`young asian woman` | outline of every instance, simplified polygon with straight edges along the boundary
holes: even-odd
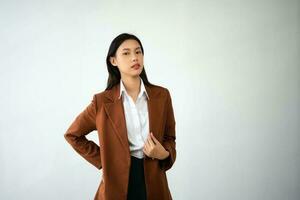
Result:
[[[89,105],[80,113],[76,117],[67,130],[64,135],[65,139],[73,148],[78,153],[86,160],[98,169],[102,169],[102,177],[94,198],[96,200],[171,200],[172,196],[168,184],[166,173],[173,165],[176,159],[176,151],[175,120],[171,96],[169,90],[164,87],[150,83],[148,80],[144,66],[144,50],[141,41],[134,35],[126,33],[122,33],[112,40],[106,59],[106,63],[109,75],[106,88],[104,91],[94,94]],[[86,135],[95,130],[97,131],[99,140],[99,146],[94,142],[86,138]]]

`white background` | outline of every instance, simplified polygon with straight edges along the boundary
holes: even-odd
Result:
[[[300,2],[296,0],[267,0],[159,1],[77,1],[71,0],[33,1],[0,0],[0,110],[0,199],[7,200],[21,199],[36,200],[71,200],[93,199],[101,178],[101,172],[78,155],[65,140],[63,135],[72,121],[90,102],[94,94],[105,89],[108,75],[105,59],[111,40],[124,31],[140,37],[145,50],[145,68],[150,82],[169,88],[171,94],[176,122],[177,161],[167,173],[171,193],[175,200],[294,200],[300,199],[300,89],[300,68],[299,64],[300,50]],[[92,132],[87,138],[97,141],[97,132]]]

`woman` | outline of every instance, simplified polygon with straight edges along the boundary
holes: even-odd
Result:
[[[94,95],[90,103],[75,119],[67,130],[64,136],[67,141],[74,149],[78,153],[85,159],[97,168],[102,170],[102,178],[94,199],[99,200],[168,200],[172,199],[166,175],[166,171],[170,169],[174,163],[176,158],[175,127],[175,121],[170,93],[166,88],[156,85],[151,84],[148,80],[144,66],[144,49],[139,39],[135,35],[124,33],[116,37],[111,43],[106,60],[109,75],[107,83],[107,88],[103,91]],[[99,141],[99,146],[91,140],[87,140],[86,135],[95,130],[97,130]]]

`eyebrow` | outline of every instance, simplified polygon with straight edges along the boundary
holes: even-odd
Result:
[[[131,50],[128,48],[124,48],[121,50]],[[137,47],[136,49],[135,47],[135,51],[137,49],[141,49],[141,47]]]

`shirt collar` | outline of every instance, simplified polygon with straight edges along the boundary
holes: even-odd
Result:
[[[149,97],[144,85],[143,81],[140,77],[140,85],[141,83],[140,91],[138,95],[138,99],[139,98],[145,93],[146,96],[149,100]],[[127,92],[123,83],[122,79],[120,79],[120,93],[118,98],[120,99],[122,94],[123,94],[124,91],[127,95]]]

